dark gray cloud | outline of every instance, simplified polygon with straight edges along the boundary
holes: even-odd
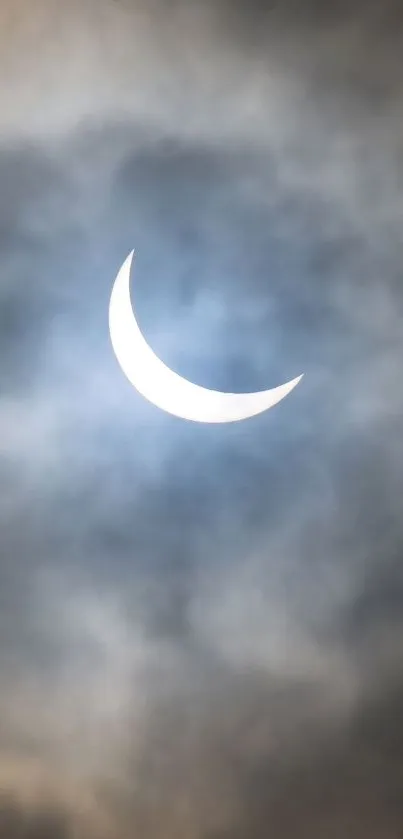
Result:
[[[65,8],[38,0],[35,11],[21,0],[16,13],[3,3],[0,174],[0,522],[0,790],[0,838],[35,837],[241,839],[267,835],[395,837],[401,833],[401,604],[402,395],[399,386],[402,354],[401,233],[401,96],[398,10],[391,4],[324,4],[74,3]],[[109,345],[107,311],[113,276],[132,246],[137,249],[135,298],[141,324],[155,351],[178,372],[208,387],[240,391],[266,388],[305,371],[302,385],[276,409],[249,422],[214,428],[181,422],[144,403],[122,376]]]

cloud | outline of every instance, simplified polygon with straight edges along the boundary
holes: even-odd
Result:
[[[401,86],[396,69],[401,54],[395,5],[304,6],[227,3],[36,3],[34,14],[23,1],[1,9],[0,174],[0,312],[0,454],[1,458],[0,665],[0,836],[19,836],[219,839],[277,835],[394,837],[401,826],[400,779],[401,540],[401,259],[399,157]],[[141,325],[154,349],[178,372],[206,386],[236,390],[265,388],[305,371],[303,385],[278,408],[248,423],[218,429],[182,423],[145,403],[122,377],[108,345],[107,306],[114,273],[133,245],[138,252],[133,285]]]

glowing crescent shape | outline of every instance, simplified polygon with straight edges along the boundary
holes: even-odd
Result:
[[[178,375],[164,364],[152,351],[142,334],[136,320],[132,307],[130,293],[130,272],[134,252],[132,251],[123,264],[116,278],[112,291],[109,310],[109,326],[112,345],[118,361],[123,371],[130,382],[146,399],[168,413],[191,421],[207,423],[224,423],[242,420],[259,414],[270,408],[280,401],[295,387],[302,377],[298,377],[273,389],[251,393],[230,393],[211,390],[194,384]]]

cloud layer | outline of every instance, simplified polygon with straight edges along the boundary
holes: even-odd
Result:
[[[251,839],[265,835],[396,839],[401,830],[401,602],[402,395],[399,387],[402,351],[400,136],[401,127],[400,32],[394,4],[297,5],[166,3],[28,3],[15,1],[0,10],[2,82],[0,90],[0,373],[0,544],[0,838],[173,839]],[[182,423],[145,404],[122,377],[108,342],[107,307],[114,274],[133,246],[137,252],[134,292],[141,325],[155,351],[178,372],[206,386],[231,390],[265,389],[305,371],[304,383],[276,409],[250,422],[221,428]]]

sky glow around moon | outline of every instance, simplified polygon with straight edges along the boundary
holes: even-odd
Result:
[[[146,341],[138,325],[132,306],[130,294],[130,275],[134,252],[132,251],[123,264],[116,278],[111,295],[109,311],[109,326],[112,345],[118,361],[123,371],[130,382],[147,400],[166,412],[181,418],[202,423],[226,423],[246,419],[264,412],[275,405],[291,392],[303,376],[301,375],[277,387],[268,390],[250,393],[231,393],[212,390],[197,385],[180,376],[164,364],[152,350]]]

